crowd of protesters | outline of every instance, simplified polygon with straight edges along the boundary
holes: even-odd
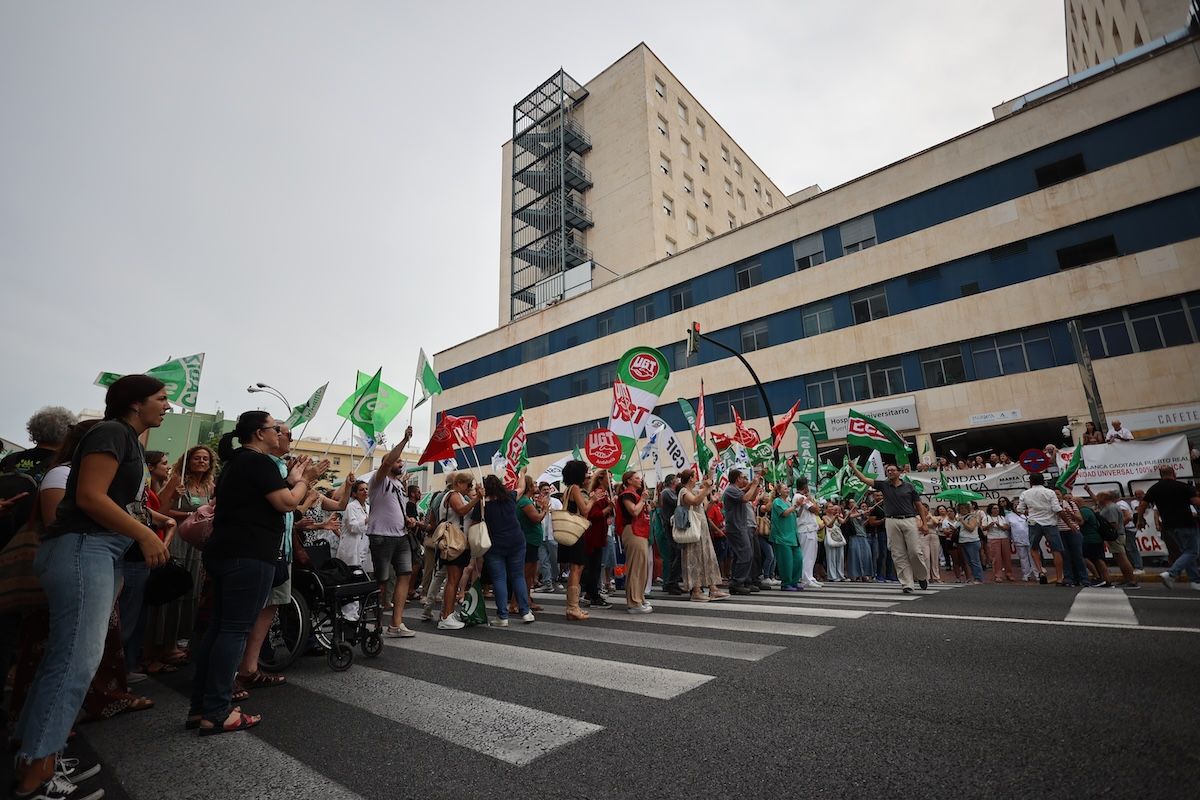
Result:
[[[805,479],[769,484],[763,470],[732,469],[722,481],[693,469],[662,477],[651,491],[636,470],[616,477],[577,460],[565,463],[560,481],[537,483],[521,472],[511,491],[498,476],[459,471],[446,476],[446,488],[424,502],[419,489],[405,485],[401,456],[411,429],[366,482],[351,477],[333,492],[313,488],[329,463],[290,457],[291,431],[265,411],[245,411],[215,449],[195,445],[176,464],[141,443],[169,409],[162,381],[132,374],[109,386],[103,419],[80,422],[65,408],[42,409],[28,423],[35,447],[3,459],[0,475],[23,481],[0,496],[0,675],[13,671],[8,730],[17,749],[15,797],[48,799],[99,797],[76,789],[100,769],[62,756],[75,724],[154,706],[131,689],[148,675],[193,666],[190,710],[183,727],[207,736],[252,728],[263,719],[241,708],[251,691],[283,684],[284,676],[261,670],[259,656],[278,607],[290,599],[292,568],[322,543],[340,560],[372,573],[389,618],[383,637],[416,637],[402,617],[409,602],[422,604],[421,618],[451,632],[466,627],[458,604],[478,580],[495,604],[494,626],[535,622],[536,593],[564,593],[566,620],[585,624],[592,610],[620,607],[628,614],[653,613],[651,599],[663,593],[703,604],[766,591],[799,592],[834,583],[898,583],[905,594],[929,588],[930,583],[1032,582],[1062,586],[1136,588],[1144,571],[1134,538],[1152,509],[1173,562],[1160,580],[1169,589],[1183,573],[1199,589],[1196,489],[1164,468],[1159,482],[1129,502],[1107,492],[1079,498],[1047,486],[1038,473],[1015,499],[929,506],[893,464],[876,480],[853,468],[868,488],[863,498],[816,497]],[[184,588],[153,604],[169,569]],[[209,525],[202,552],[179,529]],[[442,547],[451,527],[473,546]],[[1121,577],[1113,578],[1105,554],[1113,559]],[[979,467],[962,461],[942,469]],[[1012,463],[999,452],[992,465]]]

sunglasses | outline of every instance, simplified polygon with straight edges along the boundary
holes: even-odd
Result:
[[[275,425],[273,426],[263,426],[258,430],[274,430],[279,435],[282,431],[282,425]]]

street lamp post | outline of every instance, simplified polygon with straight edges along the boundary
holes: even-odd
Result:
[[[770,435],[774,438],[775,419],[764,388],[759,378],[749,363],[740,352],[700,332],[699,322],[692,322],[692,328],[688,332],[689,352],[698,354],[699,346],[699,340],[702,339],[734,355],[748,371],[754,381],[762,399],[771,429]],[[777,464],[779,455],[777,449],[773,447],[774,459]]]
[[[290,416],[293,407],[278,389],[260,382],[247,387],[247,393],[267,393],[283,402]]]

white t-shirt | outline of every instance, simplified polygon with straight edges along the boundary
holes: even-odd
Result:
[[[1131,430],[1123,426],[1121,429],[1110,428],[1107,433],[1106,440],[1108,442],[1123,441],[1132,441],[1134,437]]]
[[[1011,538],[1014,545],[1019,545],[1028,546],[1030,543],[1027,523],[1024,517],[1012,511],[1009,511],[1004,515],[1010,526]]]
[[[70,472],[70,463],[65,463],[57,466],[49,470],[45,475],[39,485],[39,491],[54,489],[65,490]]]
[[[980,528],[981,531],[986,525],[993,525],[985,531],[985,535],[988,540],[995,540],[1006,539],[1009,535],[1008,531],[998,525],[999,522],[1007,523],[1007,519],[1003,516],[992,516],[985,513],[982,517]]]
[[[807,506],[813,503],[810,497],[802,493],[797,493],[793,495],[792,502],[795,503],[802,497],[805,504],[803,508],[797,511],[796,515],[797,525],[797,532],[802,535],[812,536],[815,537],[819,528],[818,517]]]
[[[1029,522],[1044,525],[1057,525],[1062,507],[1054,491],[1044,486],[1034,486],[1023,491],[1017,500],[1017,511],[1027,515]]]
[[[550,513],[546,513],[541,523],[543,531],[543,541],[553,541],[553,527],[552,518]],[[560,500],[553,496],[549,496],[549,511],[562,510],[563,506]]]
[[[1129,522],[1125,523],[1124,526],[1125,531],[1130,532],[1136,531],[1136,524],[1134,518],[1134,513],[1133,509],[1127,501],[1123,500],[1117,500],[1116,504],[1123,516],[1127,511],[1130,515]]]

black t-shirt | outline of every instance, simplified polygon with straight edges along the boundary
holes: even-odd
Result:
[[[678,489],[664,489],[661,495],[660,521],[664,527],[669,531],[671,527],[674,514],[679,502]]]
[[[45,447],[35,447],[27,450],[11,453],[0,461],[0,499],[6,499],[27,491],[28,496],[11,506],[7,512],[0,514],[0,546],[7,542],[28,520],[35,506],[37,490],[55,455],[55,451]]]
[[[1190,503],[1191,498],[1197,495],[1197,488],[1187,483],[1172,479],[1162,479],[1150,487],[1145,496],[1146,501],[1157,508],[1164,526],[1168,528],[1189,528],[1196,525],[1196,520],[1192,513]]]
[[[271,562],[278,560],[285,526],[284,514],[274,509],[266,498],[271,492],[288,488],[276,462],[268,455],[246,448],[239,448],[222,467],[216,491],[216,508],[213,521],[213,532],[205,550],[205,557],[228,558],[250,558]]]
[[[107,492],[108,496],[120,507],[135,513],[143,500],[148,476],[142,447],[133,428],[123,420],[106,420],[97,424],[87,432],[73,454],[64,497],[58,506],[56,520],[48,528],[46,535],[51,537],[67,533],[112,533],[79,510],[76,501],[77,482],[82,471],[81,464],[86,456],[94,454],[108,454],[116,459],[119,465]]]
[[[911,517],[917,515],[916,502],[920,500],[920,495],[912,485],[902,480],[897,487],[887,480],[875,480],[872,487],[883,494],[883,508],[888,517]]]

